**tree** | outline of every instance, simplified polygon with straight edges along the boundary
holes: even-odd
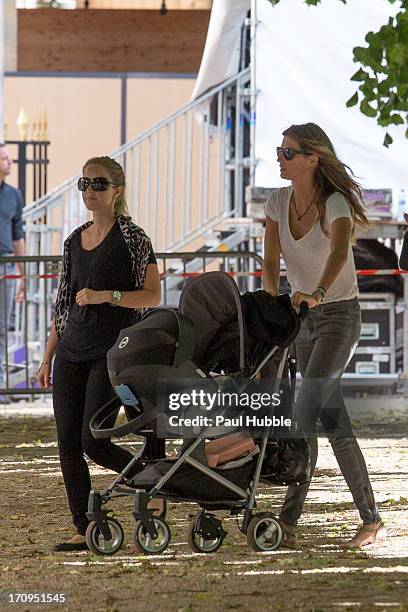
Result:
[[[366,46],[358,46],[353,49],[353,60],[359,67],[356,73],[352,76],[350,80],[360,83],[356,92],[345,104],[350,108],[358,103],[361,112],[365,115],[376,119],[378,124],[383,127],[394,125],[405,126],[405,135],[408,139],[408,0],[387,0],[392,4],[399,2],[400,6],[400,11],[376,32],[368,32],[365,38]],[[394,141],[387,131],[383,143],[387,147]],[[304,0],[309,5],[319,5],[321,0]],[[280,0],[269,0],[273,6],[278,4]],[[346,4],[348,0],[338,0]]]

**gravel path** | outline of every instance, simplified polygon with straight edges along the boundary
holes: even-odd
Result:
[[[23,406],[12,417],[0,416],[1,530],[1,610],[8,610],[92,610],[109,612],[161,610],[178,612],[228,610],[368,610],[408,610],[408,419],[402,410],[362,419],[362,411],[355,418],[362,448],[367,460],[375,493],[390,535],[383,546],[360,552],[342,551],[339,544],[349,538],[358,523],[358,517],[327,441],[321,440],[317,474],[313,481],[302,521],[301,545],[295,550],[281,549],[272,553],[255,553],[250,551],[233,518],[224,513],[223,525],[229,533],[218,553],[204,556],[192,553],[187,544],[187,527],[196,508],[191,504],[171,505],[168,518],[172,533],[172,543],[162,556],[144,557],[137,554],[132,543],[131,500],[115,500],[112,505],[125,530],[125,546],[113,557],[96,557],[89,553],[53,554],[51,550],[53,544],[69,536],[70,524],[57,454],[54,425],[45,402],[44,410],[36,409],[37,417],[28,417]],[[34,604],[9,602],[13,593],[65,593],[66,603]],[[260,510],[277,511],[285,489],[262,487],[258,497]],[[92,470],[94,486],[99,488],[111,481],[113,475],[93,465]],[[137,448],[140,438],[125,442]]]

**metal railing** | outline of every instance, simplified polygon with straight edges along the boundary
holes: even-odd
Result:
[[[28,198],[28,190],[30,190],[34,200],[38,199],[47,193],[47,173],[49,161],[48,155],[50,142],[47,140],[29,140],[31,141],[22,140],[18,141],[14,140],[6,140],[5,143],[9,148],[17,150],[17,155],[13,162],[17,164],[18,172],[18,188],[21,192],[23,196],[23,201],[26,202]],[[30,173],[27,172],[31,169]]]
[[[0,383],[0,395],[34,395],[50,392],[39,389],[36,383],[36,374],[42,359],[49,333],[53,314],[52,309],[55,302],[62,260],[62,256],[32,256],[16,257],[0,257],[0,294],[2,298],[0,306],[7,318],[7,281],[19,276],[15,274],[4,275],[4,265],[19,262],[23,265],[23,274],[25,278],[25,298],[21,304],[15,304],[15,319],[13,329],[7,329],[3,339],[4,353],[4,384]],[[194,252],[156,253],[162,284],[162,306],[177,307],[181,291],[189,278],[206,271],[215,270],[222,270],[235,277],[241,291],[254,290],[260,285],[262,258],[255,253],[237,251],[215,252],[198,251]],[[2,339],[0,327],[0,344]]]
[[[5,385],[0,384],[0,395],[36,395],[43,392],[35,384],[36,372],[41,361],[49,333],[52,316],[52,308],[55,301],[62,258],[58,256],[37,256],[14,257],[0,257],[0,308],[5,312],[7,301],[6,277],[3,272],[4,264],[22,262],[26,281],[25,298],[21,304],[16,304],[14,330],[8,330],[4,337],[5,351]],[[204,272],[214,270],[222,270],[234,277],[241,292],[248,290],[253,291],[261,287],[262,267],[262,257],[256,253],[245,251],[226,251],[222,252],[194,251],[188,252],[156,253],[162,284],[162,306],[177,307],[180,294],[188,279]],[[401,383],[404,391],[408,391],[408,287],[407,276],[403,275],[404,282],[403,345],[403,371],[399,373],[359,376],[360,380],[370,385],[370,381],[380,385],[388,380]],[[402,272],[391,270],[378,270],[374,273],[381,275],[392,275]],[[359,275],[373,274],[373,270],[358,270]],[[348,373],[345,378],[358,376]],[[280,276],[287,276],[283,270]],[[394,345],[390,338],[390,348]],[[370,294],[365,294],[366,301]],[[12,274],[12,278],[19,276]]]
[[[248,68],[146,130],[111,154],[125,168],[129,211],[135,222],[144,228],[158,251],[172,251],[190,246],[196,248],[194,241],[213,228],[224,219],[235,215],[242,216],[244,204],[244,175],[255,163],[252,157],[244,157],[243,123],[250,120],[248,113],[248,100],[251,96],[250,83],[250,69]],[[34,255],[58,254],[62,252],[62,241],[77,226],[88,219],[88,215],[76,185],[78,177],[73,177],[43,197],[25,208],[27,252]]]

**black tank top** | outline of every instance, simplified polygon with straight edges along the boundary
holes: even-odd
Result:
[[[75,302],[75,296],[80,289],[88,288],[96,291],[109,290],[118,290],[122,292],[134,290],[131,271],[131,258],[118,223],[115,223],[105,238],[98,246],[91,250],[84,250],[81,245],[81,232],[74,237],[71,246],[71,291],[70,302],[71,306],[66,328],[57,346],[59,356],[70,361],[80,362],[103,358],[117,339],[120,330],[134,324],[136,320],[135,313],[133,309],[116,306],[106,303],[96,305],[80,306]],[[151,252],[149,263],[157,263],[153,251]]]

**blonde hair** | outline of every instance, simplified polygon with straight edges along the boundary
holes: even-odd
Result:
[[[108,172],[110,180],[117,186],[123,187],[122,193],[116,198],[114,206],[114,213],[116,217],[123,215],[128,215],[128,206],[125,195],[126,181],[125,175],[121,165],[113,159],[107,156],[102,156],[98,157],[94,157],[87,160],[83,167],[83,173],[88,165],[98,165],[103,167]]]
[[[352,233],[352,241],[355,242],[355,225],[370,227],[370,223],[367,218],[362,197],[361,187],[354,177],[353,171],[338,158],[332,143],[324,130],[314,123],[305,123],[307,124],[292,125],[284,131],[282,135],[292,137],[303,151],[314,154],[318,157],[318,162],[314,176],[314,183],[319,222],[322,230],[327,235],[324,225],[325,217],[325,207],[327,199],[334,192],[342,193],[350,205],[353,226]]]

